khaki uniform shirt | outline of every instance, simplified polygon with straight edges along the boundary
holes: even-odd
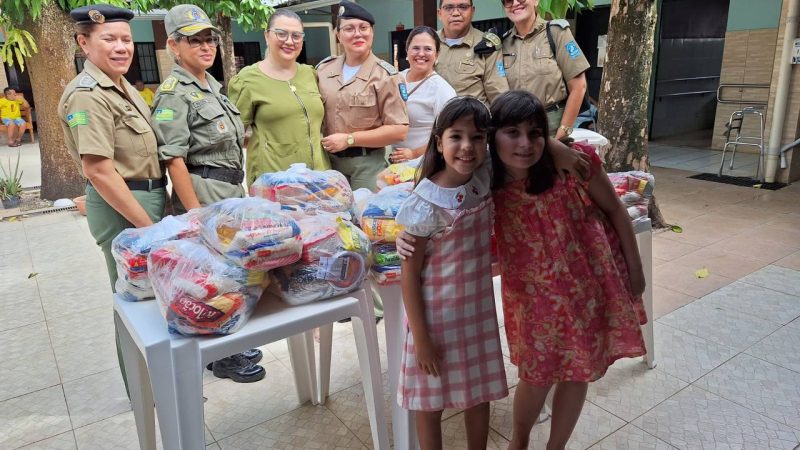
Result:
[[[111,159],[117,172],[126,180],[158,179],[162,177],[162,171],[158,160],[156,138],[149,121],[150,114],[149,109],[134,87],[123,78],[122,82],[123,90],[116,86],[105,73],[88,60],[84,64],[84,70],[66,86],[59,103],[59,113],[68,151],[78,164],[82,174],[80,155],[91,154]]]
[[[357,73],[345,84],[342,79],[342,72],[345,56],[342,55],[324,60],[317,66],[318,81],[325,111],[323,129],[323,137],[335,133],[347,133],[374,129],[383,125],[409,125],[406,106],[400,92],[397,70],[392,66],[371,54],[362,64]]]
[[[436,72],[441,76],[454,88],[458,95],[468,95],[473,96],[488,104],[495,98],[509,89],[509,84],[506,78],[506,73],[502,63],[501,49],[484,56],[474,54],[473,47],[483,38],[483,32],[471,27],[469,32],[465,36],[461,44],[451,46],[447,45],[443,30],[438,31],[442,42],[438,61],[435,67]]]
[[[528,90],[538,97],[546,107],[562,102],[568,97],[564,80],[568,81],[586,71],[590,66],[574,39],[569,29],[554,24],[550,27],[556,50],[556,56],[552,53],[547,37],[545,20],[537,17],[533,30],[525,36],[516,35],[516,29],[511,30],[503,37],[503,56],[510,89]]]
[[[207,86],[202,86],[200,81],[183,68],[177,65],[157,90],[153,103],[152,122],[158,141],[159,159],[167,160],[179,157],[185,159],[187,165],[216,167],[234,169],[243,169],[243,157],[244,127],[240,118],[240,112],[226,96],[220,93],[221,84],[210,75],[206,74]]]

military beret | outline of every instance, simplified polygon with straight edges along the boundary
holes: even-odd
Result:
[[[211,22],[208,16],[202,9],[197,6],[188,4],[182,4],[176,6],[169,10],[165,17],[164,21],[166,32],[168,36],[178,33],[185,36],[192,36],[204,30],[209,29],[218,33],[221,33]]]
[[[363,7],[358,4],[348,1],[342,1],[339,6],[338,17],[341,19],[358,19],[363,20],[373,25],[375,24],[375,19],[371,13]]]
[[[107,4],[95,4],[76,8],[70,11],[71,18],[78,24],[99,24],[111,22],[128,22],[134,17],[134,13],[128,9],[122,8]]]

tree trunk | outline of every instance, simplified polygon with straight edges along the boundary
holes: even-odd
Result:
[[[648,101],[653,62],[657,13],[657,0],[612,0],[608,36],[608,52],[602,78],[599,109],[598,130],[610,141],[610,148],[604,156],[606,169],[611,172],[636,170],[649,172],[648,145]],[[653,198],[650,209],[650,216],[654,227],[665,227],[662,216]]]
[[[21,28],[26,30],[32,34],[38,46],[39,52],[27,60],[36,108],[37,128],[41,158],[41,197],[50,200],[75,197],[84,194],[85,183],[76,164],[67,151],[60,121],[59,101],[65,87],[76,75],[74,60],[75,56],[75,45],[72,37],[74,30],[68,14],[59,8],[57,2],[43,2],[41,17],[34,22],[26,20]]]
[[[227,88],[229,81],[237,74],[237,69],[235,59],[231,19],[218,13],[217,18],[217,25],[221,32],[221,44],[220,48],[224,79],[222,84]]]

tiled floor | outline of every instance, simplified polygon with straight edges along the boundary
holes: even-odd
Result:
[[[683,233],[660,231],[654,237],[656,368],[650,371],[638,360],[620,360],[603,379],[593,384],[569,448],[603,449],[796,448],[800,439],[800,188],[793,186],[771,192],[688,179],[690,172],[669,168],[655,168],[657,199],[668,222],[681,225]],[[138,448],[133,418],[117,368],[109,296],[102,257],[90,238],[85,219],[74,213],[62,213],[0,223],[0,358],[0,449],[71,449]],[[285,342],[264,346],[267,380],[243,386],[205,374],[206,440],[210,449],[372,449],[351,329],[337,323],[330,397],[323,407],[297,404]],[[510,436],[512,396],[492,404],[490,449],[504,449]],[[463,413],[448,410],[442,426],[448,448],[465,448]],[[534,427],[534,448],[544,448],[550,422]],[[672,159],[672,165],[693,164],[693,154],[682,158],[655,153],[654,158]],[[506,365],[513,388],[516,378],[514,366]],[[710,276],[697,279],[695,270],[707,268]],[[384,391],[387,408],[392,394]]]

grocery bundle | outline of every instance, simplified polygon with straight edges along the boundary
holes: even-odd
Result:
[[[212,248],[245,269],[266,271],[295,262],[299,259],[303,248],[299,227],[294,219],[282,211],[279,204],[256,197],[233,198],[220,201],[201,209],[198,215],[201,222],[201,234],[205,242]]]
[[[409,196],[413,189],[413,182],[408,182],[395,185],[388,186],[375,193],[364,195],[359,194],[354,210],[356,218],[361,228],[373,243],[373,261],[372,270],[374,279],[381,285],[398,281],[400,277],[400,264],[395,245],[396,238],[404,228],[394,220],[404,200]]]
[[[412,182],[415,180],[416,172],[421,162],[422,157],[421,157],[408,161],[389,165],[388,167],[379,173],[376,182],[377,186],[379,190],[389,186],[403,183]]]
[[[115,291],[128,301],[139,301],[154,298],[151,282],[148,277],[148,270],[147,257],[154,245],[161,242],[174,240],[195,238],[199,236],[200,227],[195,213],[190,212],[180,216],[167,216],[157,223],[148,227],[127,229],[120,233],[112,242],[112,254],[117,264],[118,279],[115,286]]]
[[[270,272],[271,280],[270,291],[288,303],[297,305],[345,294],[358,288],[364,280],[369,262],[370,242],[365,233],[349,221],[340,217],[328,214],[307,217],[298,221],[300,227],[303,244],[302,256],[300,261],[290,265],[277,268]]]
[[[147,257],[151,282],[162,313],[166,319],[170,332],[186,335],[230,334],[241,328],[254,309],[268,281],[265,272],[248,270],[208,248],[200,242],[192,240],[174,240],[154,245]]]
[[[608,176],[612,183],[617,194],[625,205],[632,220],[635,223],[648,217],[648,208],[650,200],[653,194],[654,184],[654,178],[652,174],[639,171],[632,171],[628,172],[609,173]]]
[[[272,173],[265,173],[258,177],[250,187],[250,195],[267,199],[285,206],[295,206],[299,207],[308,214],[313,214],[318,211],[333,213],[349,211],[353,204],[353,193],[346,177],[336,170],[317,171],[308,169],[304,163],[292,164],[287,171]]]

